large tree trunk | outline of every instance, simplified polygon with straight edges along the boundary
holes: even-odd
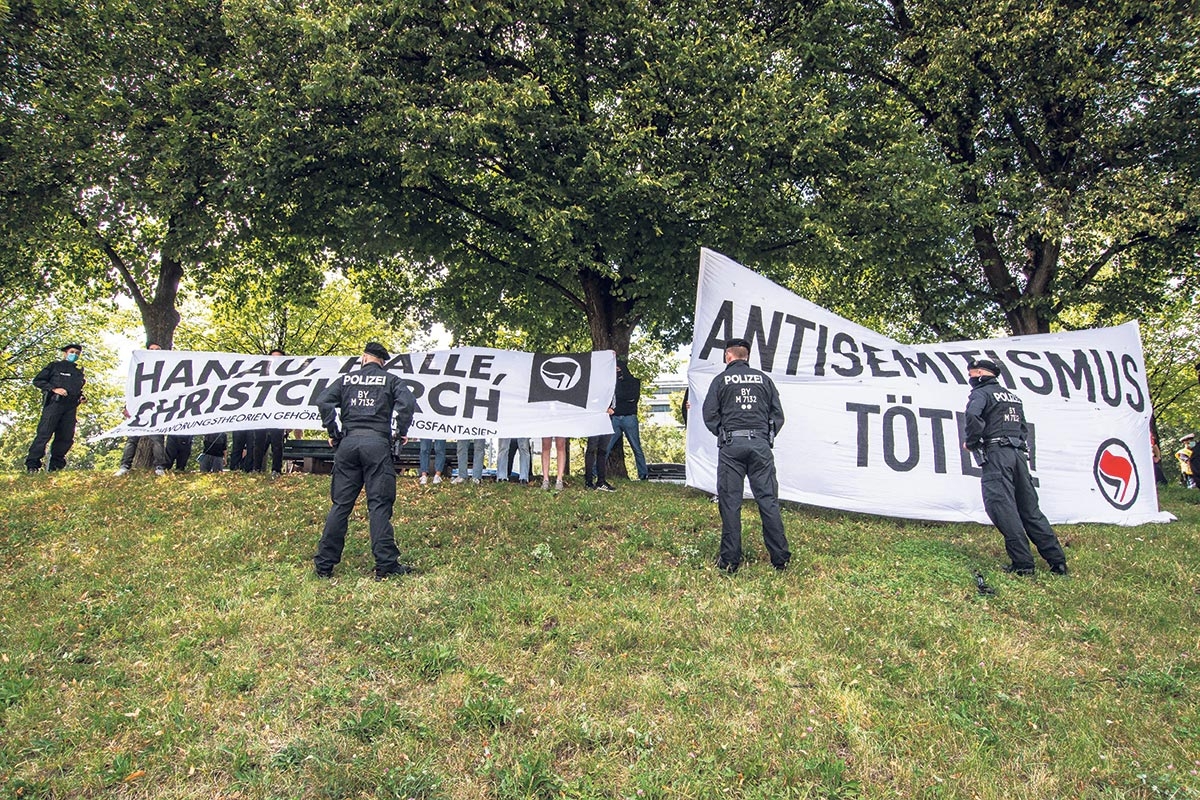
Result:
[[[614,350],[620,359],[628,356],[632,332],[637,323],[637,318],[633,313],[633,301],[617,298],[617,286],[611,278],[584,269],[580,274],[580,282],[583,289],[584,301],[594,350]],[[628,478],[623,437],[613,449],[606,465],[608,475],[623,478]]]

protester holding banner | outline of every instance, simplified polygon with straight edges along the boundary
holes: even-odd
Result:
[[[557,478],[553,488],[560,492],[564,487],[564,478],[567,462],[566,452],[567,448],[567,437],[543,437],[541,441],[542,490],[551,490],[550,473],[551,447],[556,448]]]
[[[332,503],[314,559],[315,574],[322,578],[332,577],[334,566],[341,560],[349,516],[364,485],[367,496],[370,535],[375,563],[376,580],[409,573],[411,568],[400,563],[391,521],[396,491],[396,479],[391,447],[392,436],[406,437],[416,406],[416,399],[402,380],[383,368],[390,355],[379,342],[368,342],[364,348],[360,369],[337,379],[318,396],[317,403],[323,424],[336,451],[331,486]]]
[[[486,447],[485,439],[473,439],[459,438],[456,443],[458,474],[451,482],[455,484],[462,484],[468,479],[474,484],[480,484],[484,466],[484,458]],[[468,459],[472,455],[470,471],[468,471]]]
[[[27,455],[25,463],[28,473],[40,471],[47,446],[53,438],[47,470],[52,472],[64,468],[66,464],[65,456],[72,446],[74,441],[78,406],[87,401],[83,389],[86,382],[83,370],[75,364],[82,351],[82,344],[69,344],[62,347],[63,358],[46,365],[32,380],[34,386],[43,392],[43,406],[36,433]]]
[[[994,361],[974,358],[967,367],[972,389],[966,406],[964,447],[974,452],[982,467],[982,490],[984,506],[989,517],[1002,534],[1010,562],[1003,570],[1021,576],[1033,576],[1034,562],[1029,546],[1031,540],[1054,574],[1068,575],[1066,557],[1054,532],[1038,504],[1038,497],[1029,472],[1026,440],[1027,428],[1021,398],[998,383],[1000,368]]]
[[[628,362],[624,359],[618,359],[613,409],[610,413],[614,432],[608,443],[604,457],[607,458],[624,436],[627,440],[634,457],[638,480],[648,480],[648,469],[646,459],[640,441],[640,431],[637,413],[641,394],[641,380],[628,372]]]
[[[736,337],[727,341],[724,352],[725,371],[714,378],[704,399],[703,416],[705,427],[718,438],[717,494],[722,526],[720,549],[716,562],[718,569],[733,575],[742,564],[741,515],[744,482],[747,478],[759,509],[765,545],[775,570],[786,570],[790,557],[778,500],[778,486],[772,450],[774,438],[783,425],[784,417],[778,391],[768,375],[749,366],[750,342]]]
[[[201,472],[209,473],[214,472],[220,473],[223,469],[228,438],[226,432],[213,432],[203,435],[202,451],[197,460]]]
[[[447,443],[445,439],[426,439],[421,439],[419,454],[419,484],[424,485],[429,483],[438,484],[442,482],[445,468]],[[431,482],[430,478],[431,452],[433,469]]]
[[[513,457],[512,448],[516,448],[517,452],[518,472],[517,470],[518,480],[521,484],[529,484],[531,469],[531,443],[529,437],[519,437],[515,438],[501,438],[498,445],[497,470],[497,482],[509,482]]]

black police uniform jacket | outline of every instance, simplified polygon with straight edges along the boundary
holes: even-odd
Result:
[[[989,444],[1000,444],[1017,448],[1024,448],[1027,435],[1027,430],[1022,402],[1019,397],[1001,385],[995,376],[984,376],[971,391],[966,408],[965,435],[967,447],[973,450],[983,448]]]
[[[47,405],[53,402],[57,402],[60,397],[52,391],[57,388],[64,388],[68,393],[62,399],[76,405],[80,403],[83,396],[83,389],[86,382],[83,370],[73,363],[66,360],[59,360],[50,363],[45,367],[34,377],[32,384],[44,393],[43,405]]]
[[[703,404],[703,419],[706,426],[720,441],[723,434],[731,434],[736,431],[754,431],[765,436],[777,434],[784,422],[784,414],[777,389],[770,377],[761,371],[750,367],[746,360],[737,360],[728,364],[723,372],[713,379]]]
[[[415,411],[415,398],[402,380],[388,372],[381,366],[373,362],[338,379],[319,395],[316,402],[324,427],[334,441],[340,440],[346,432],[358,430],[376,431],[388,438],[393,434],[393,415],[395,419],[395,433],[401,437],[406,436]],[[340,409],[340,426],[336,413]]]

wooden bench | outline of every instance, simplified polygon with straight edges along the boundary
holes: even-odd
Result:
[[[335,453],[325,439],[287,439],[284,443],[283,458],[290,466],[290,471],[297,471],[315,474],[331,474]],[[419,470],[420,440],[411,440],[406,443],[394,442],[393,447],[393,462],[397,470],[408,469]],[[448,477],[457,466],[457,448],[455,443],[447,443],[444,475]]]

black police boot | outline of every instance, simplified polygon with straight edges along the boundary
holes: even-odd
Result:
[[[1000,568],[1003,572],[1016,575],[1020,577],[1032,577],[1035,572],[1034,568],[1019,568],[1011,563]]]
[[[1069,571],[1065,562],[1063,563],[1054,564],[1049,567],[1049,570],[1052,574],[1060,576],[1069,576]]]

